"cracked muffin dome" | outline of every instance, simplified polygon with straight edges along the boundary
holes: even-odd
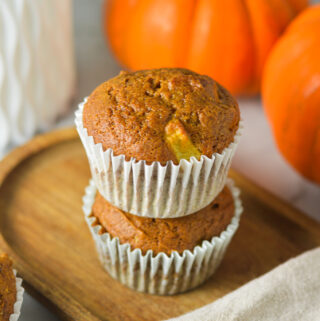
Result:
[[[189,159],[193,156],[199,159],[202,154],[211,157],[213,153],[220,153],[232,142],[239,125],[240,116],[238,104],[228,91],[208,76],[201,75],[185,69],[169,69],[165,68],[132,72],[122,72],[117,76],[103,83],[93,91],[83,109],[83,125],[87,130],[89,136],[93,136],[95,144],[101,143],[104,150],[111,148],[115,155],[125,155],[127,159],[131,157],[149,162],[157,161],[164,163],[170,160],[177,164],[181,159]]]
[[[108,202],[97,192],[91,215],[97,219],[96,224],[100,224],[103,228],[101,233],[107,232],[113,237],[118,237],[121,244],[128,243],[131,245],[131,249],[139,248],[145,254],[148,250],[152,250],[154,255],[163,252],[170,255],[173,250],[181,253],[185,250],[193,250],[197,245],[201,245],[203,240],[210,240],[214,236],[219,236],[227,227],[230,223],[234,214],[235,209],[233,197],[228,187],[225,187],[210,205],[195,213],[187,216],[178,218],[158,219],[141,217],[127,213],[112,205]]]

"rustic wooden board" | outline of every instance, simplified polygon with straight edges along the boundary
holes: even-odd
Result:
[[[84,220],[81,208],[81,199],[89,179],[88,163],[83,149],[74,129],[66,129],[39,136],[24,146],[17,149],[4,159],[0,165],[0,226],[2,235],[0,239],[0,249],[10,254],[29,291],[46,303],[65,320],[160,320],[179,315],[213,301],[252,279],[268,271],[282,262],[320,244],[320,227],[317,223],[234,172],[230,173],[242,191],[242,197],[245,209],[239,228],[222,264],[214,276],[202,286],[185,294],[169,297],[152,296],[132,291],[109,277],[100,266],[94,249],[94,245]]]

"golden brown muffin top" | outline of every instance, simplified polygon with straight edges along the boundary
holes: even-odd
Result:
[[[2,254],[0,257],[0,321],[8,321],[11,315],[14,311],[14,305],[16,301],[16,281],[15,276],[12,269],[12,262],[6,254]]]
[[[169,255],[173,251],[177,251],[181,253],[185,250],[193,250],[195,246],[200,245],[203,240],[210,240],[214,236],[219,236],[226,228],[229,225],[234,214],[234,201],[229,189],[225,187],[212,203],[198,212],[184,217],[167,219],[157,219],[141,217],[127,213],[110,204],[98,193],[92,208],[92,215],[97,218],[97,223],[102,225],[103,228],[102,233],[106,231],[113,237],[118,237],[121,244],[128,243],[131,245],[131,249],[139,248],[145,254],[150,248],[155,255],[161,251]]]
[[[220,152],[231,143],[238,128],[240,117],[238,105],[234,98],[220,85],[209,77],[184,69],[158,69],[137,71],[131,73],[122,71],[119,75],[103,83],[93,91],[84,107],[83,116],[83,125],[88,131],[88,136],[93,136],[95,143],[101,143],[104,149],[112,148],[116,155],[124,154],[127,158],[134,157],[138,160],[144,160],[148,162],[157,161],[164,163],[171,160],[178,164],[179,158],[166,135],[176,128],[187,135],[194,147],[193,150],[201,155],[211,157],[214,152]],[[191,157],[185,156],[182,152],[182,157]]]

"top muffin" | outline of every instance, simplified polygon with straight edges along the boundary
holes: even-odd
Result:
[[[111,148],[116,156],[122,154],[128,159],[132,157],[149,162],[158,161],[163,164],[170,160],[177,164],[182,159],[188,159],[193,156],[199,159],[202,154],[211,157],[213,153],[220,153],[232,142],[239,125],[240,116],[238,104],[229,92],[211,78],[185,69],[164,69],[144,70],[130,73],[121,71],[119,75],[103,83],[95,89],[84,106],[83,115],[83,125],[87,130],[89,136],[93,136],[95,144],[101,143],[104,150]]]

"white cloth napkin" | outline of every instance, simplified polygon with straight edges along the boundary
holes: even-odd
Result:
[[[231,293],[206,306],[176,318],[170,319],[170,321],[273,321],[277,320],[286,321],[320,321],[320,248],[316,248],[288,261],[262,276],[248,283]]]

